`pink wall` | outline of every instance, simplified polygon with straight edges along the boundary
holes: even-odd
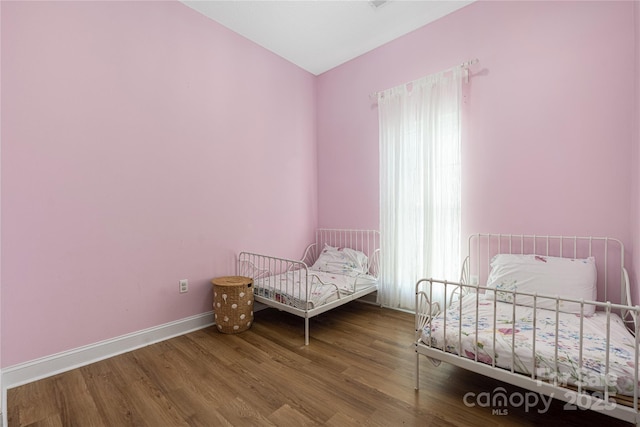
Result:
[[[473,58],[479,59],[467,90],[463,138],[463,236],[473,232],[496,232],[616,236],[631,250],[633,245],[631,211],[632,181],[640,179],[630,160],[638,119],[633,110],[634,94],[634,41],[633,2],[513,2],[479,1],[318,77],[319,225],[332,226],[344,221],[374,228],[378,223],[378,111],[369,94],[448,68]]]
[[[640,265],[640,172],[639,75],[638,5],[632,2],[503,2],[481,1],[318,77],[314,77],[176,2],[2,2],[2,155],[1,366],[8,366],[210,310],[210,277],[232,273],[235,252],[246,247],[297,256],[316,226],[378,228],[378,110],[368,95],[476,57],[480,59],[468,88],[464,138],[464,232],[493,231],[610,235],[625,241],[635,265]],[[190,279],[190,293],[178,295],[177,280]]]
[[[234,273],[235,252],[246,248],[299,257],[317,225],[316,106],[315,77],[177,2],[2,2],[2,366],[8,366],[211,310],[211,277]],[[190,292],[178,294],[178,279],[190,280]]]

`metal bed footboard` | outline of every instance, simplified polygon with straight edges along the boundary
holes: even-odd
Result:
[[[238,257],[237,271],[238,275],[254,279],[254,296],[255,300],[264,304],[295,315],[305,318],[305,345],[308,345],[309,325],[309,318],[308,313],[310,289],[308,268],[303,262],[248,252],[241,252]],[[282,281],[279,277],[283,277],[287,280]],[[294,286],[294,283],[299,283],[299,286]]]

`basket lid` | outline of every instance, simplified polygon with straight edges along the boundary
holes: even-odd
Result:
[[[253,279],[248,277],[240,276],[223,276],[225,277],[220,277],[212,279],[211,282],[213,285],[220,286],[247,286],[253,283]]]

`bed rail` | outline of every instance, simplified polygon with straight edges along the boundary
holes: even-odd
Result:
[[[637,363],[627,366],[632,372],[631,378],[618,378],[610,368],[614,353],[621,351],[612,342],[612,329],[617,318],[614,312],[628,312],[634,319],[640,314],[640,307],[613,303],[562,298],[556,295],[509,291],[514,301],[509,322],[498,322],[497,299],[493,300],[489,325],[480,326],[487,319],[479,314],[481,301],[477,296],[486,291],[483,286],[433,279],[420,279],[416,285],[416,313],[415,317],[416,349],[416,389],[419,389],[419,355],[425,355],[437,364],[443,361],[480,373],[535,392],[545,394],[581,408],[601,411],[611,416],[630,422],[640,423],[640,414],[638,382],[640,378]],[[578,353],[574,361],[576,371],[570,372],[559,368],[559,360],[566,363],[567,353],[560,349],[566,348],[566,339],[559,327],[563,314],[560,308],[564,302],[579,303],[583,314],[588,306],[594,306],[605,318],[602,370],[597,374],[585,368],[594,360],[585,357],[583,353],[586,346],[583,334],[584,315],[570,315],[579,318]],[[522,328],[522,320],[516,311],[518,298],[533,297],[532,338],[529,357],[531,365],[524,366],[526,373],[515,369],[527,350],[517,345],[515,329]],[[537,308],[538,301],[555,300],[555,310],[551,310],[554,325],[553,342],[556,351],[544,365],[536,347],[536,331],[542,322],[548,322],[548,317],[544,318],[538,313],[550,311]],[[438,286],[445,287],[445,296],[454,294],[453,289],[462,289],[455,305],[451,306],[449,300],[444,303],[450,308],[440,313],[438,326],[445,341],[433,342],[434,338],[423,340],[422,333],[426,326],[429,331],[436,314],[432,314],[431,305],[433,289]],[[635,360],[640,360],[640,329],[634,322],[629,347]],[[622,397],[614,391],[617,380],[632,385],[633,391],[631,395]],[[497,356],[494,352],[504,338],[511,349],[510,354]],[[465,298],[471,298],[471,318],[464,316],[462,303]],[[472,335],[476,342],[471,350],[463,342],[463,337]],[[490,336],[480,344],[480,337],[484,327],[490,329]],[[499,358],[509,366],[496,366]],[[465,332],[463,322],[463,317],[467,322]],[[449,339],[449,334],[453,334],[454,339]]]

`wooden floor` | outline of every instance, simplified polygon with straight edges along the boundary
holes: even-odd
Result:
[[[540,425],[551,426],[630,425],[595,412],[563,409],[564,403],[555,400],[548,412],[540,414],[542,404],[527,411],[522,407],[507,408],[507,415],[492,415],[492,407],[466,406],[463,399],[466,393],[490,392],[503,385],[509,394],[524,391],[449,365],[434,366],[421,356],[421,390],[414,391],[413,315],[356,302],[311,319],[311,341],[308,347],[303,346],[303,319],[271,309],[258,312],[251,330],[235,335],[224,335],[211,328],[198,331],[33,383],[8,390],[8,426],[300,426],[311,425],[334,426],[472,426],[477,425],[528,426]]]

